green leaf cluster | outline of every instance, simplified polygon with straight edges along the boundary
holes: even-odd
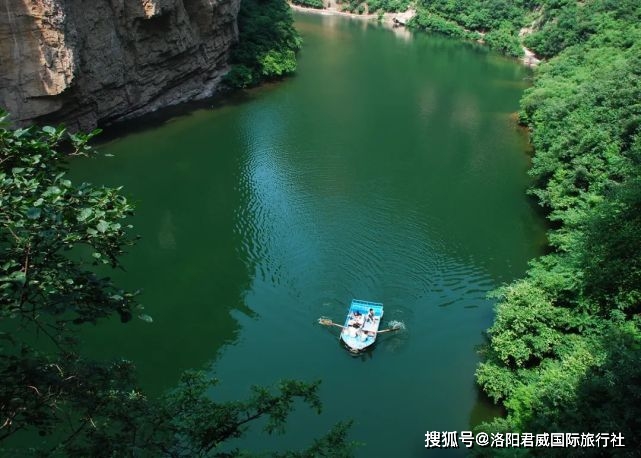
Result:
[[[533,2],[525,0],[516,1],[504,0],[467,0],[454,2],[447,0],[420,0],[417,4],[417,14],[410,23],[411,27],[421,30],[438,33],[459,38],[482,41],[492,48],[508,55],[519,57],[523,54],[518,30],[526,24],[527,13]]]
[[[628,34],[632,30],[620,26],[624,23],[632,23],[639,15],[641,4],[634,0],[605,0],[578,2],[574,0],[547,0],[539,2],[541,15],[537,18],[536,31],[525,39],[525,44],[539,55],[548,58],[556,55],[570,46],[585,43],[589,40],[596,39],[604,44],[613,44],[619,47],[631,44],[635,39]]]
[[[38,326],[44,322],[55,329],[68,323],[92,322],[116,312],[124,316],[130,314],[135,294],[121,291],[115,288],[108,279],[98,277],[87,266],[99,264],[120,267],[118,258],[133,241],[126,233],[126,218],[133,214],[133,207],[118,188],[94,187],[85,183],[75,186],[66,177],[65,161],[71,156],[92,154],[87,142],[96,132],[88,135],[70,134],[63,128],[48,127],[11,130],[5,127],[6,113],[0,115],[0,246],[3,252],[0,267],[0,286],[1,316]]]
[[[69,413],[66,407],[86,416],[91,408],[87,404],[95,387],[121,383],[128,377],[122,369],[127,365],[94,364],[83,361],[76,352],[74,328],[78,324],[92,322],[117,314],[124,321],[128,321],[137,305],[135,292],[121,291],[108,279],[96,274],[92,267],[101,264],[120,268],[118,259],[133,241],[126,233],[127,221],[134,208],[118,188],[95,187],[85,183],[74,185],[66,176],[66,162],[70,157],[95,154],[87,143],[98,131],[87,135],[70,133],[61,127],[11,129],[7,127],[7,114],[0,111],[0,320],[6,341],[0,351],[0,371],[3,381],[0,387],[0,405],[5,425],[0,433],[0,441],[24,429],[34,428],[43,435],[50,434]],[[125,375],[111,379],[108,373]]]
[[[368,13],[381,12],[404,12],[409,8],[410,4],[410,0],[367,0],[366,2],[368,9]]]
[[[532,2],[525,0],[462,0],[458,1],[442,0],[421,0],[417,4],[422,10],[442,17],[452,21],[464,28],[473,31],[484,32],[505,27],[505,23],[519,26],[524,23],[526,9]]]
[[[598,40],[604,46],[626,47],[631,45],[635,39],[628,27],[620,27],[624,23],[632,24],[638,15],[641,4],[635,0],[590,0],[586,1],[566,0],[463,0],[459,1],[441,0],[419,0],[416,5],[418,14],[411,24],[415,28],[467,39],[481,39],[492,48],[519,58],[523,54],[521,44],[534,51],[536,55],[545,58],[552,58],[566,48],[593,40]],[[528,27],[531,32],[520,36],[521,28]]]
[[[550,253],[532,262],[527,277],[497,290],[496,322],[488,331],[488,345],[482,349],[483,361],[476,372],[478,384],[496,401],[504,405],[508,416],[480,427],[489,431],[554,432],[622,432],[627,448],[609,451],[624,456],[641,445],[637,436],[641,415],[641,103],[641,11],[636,2],[583,1],[542,2],[549,10],[538,37],[567,32],[550,53],[553,57],[537,71],[535,82],[522,99],[521,119],[529,126],[535,152],[531,172],[536,184],[531,191],[545,210],[552,225],[549,232]],[[566,26],[560,24],[571,20],[576,22]]]
[[[483,40],[489,47],[509,56],[518,57],[522,56],[523,52],[520,39],[518,35],[511,25],[512,24],[506,22],[499,27],[488,32],[483,36]]]
[[[447,19],[440,15],[425,9],[420,9],[410,22],[410,26],[419,30],[436,33],[462,39],[477,40],[481,38],[480,34],[466,29],[454,21]]]
[[[305,7],[313,8],[318,9],[323,9],[324,5],[322,0],[293,0],[292,3],[298,5]]]
[[[232,51],[230,61],[232,68],[225,78],[225,82],[230,86],[236,88],[244,88],[253,86],[263,81],[284,76],[296,72],[296,55],[302,44],[302,40],[293,25],[293,19],[290,8],[285,0],[242,0],[238,17],[239,41]]]
[[[201,371],[186,371],[176,387],[156,402],[146,399],[139,391],[112,389],[104,393],[109,398],[108,407],[92,418],[93,424],[82,437],[66,444],[60,444],[56,450],[71,456],[127,456],[133,452],[135,456],[200,457],[223,457],[250,456],[249,452],[232,446],[230,442],[243,436],[254,422],[263,419],[265,433],[283,433],[289,416],[298,400],[320,413],[321,404],[317,394],[319,383],[305,383],[288,380],[282,381],[272,389],[254,386],[248,399],[241,401],[217,402],[213,400],[210,393],[218,382]],[[351,424],[347,422],[337,424],[307,449],[273,454],[285,457],[335,456],[351,456],[355,444],[347,440],[347,432]]]

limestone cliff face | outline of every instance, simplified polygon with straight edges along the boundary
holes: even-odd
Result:
[[[229,50],[238,35],[236,19],[241,0],[3,0],[0,4],[0,106],[8,109],[17,125],[29,122],[65,122],[70,128],[91,129],[97,125],[137,116],[164,106],[212,95],[225,71]]]

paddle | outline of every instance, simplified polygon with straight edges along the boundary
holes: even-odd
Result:
[[[318,323],[322,325],[329,326],[336,326],[345,329],[345,326],[335,323],[330,319],[322,317],[318,319]],[[377,331],[369,331],[367,332],[383,333],[393,331],[397,331],[399,330],[403,327],[397,324],[395,324],[390,328],[386,329]]]
[[[402,329],[402,327],[400,324],[396,323],[395,322],[392,326],[392,327],[382,330],[378,331],[371,331],[374,332],[379,333],[383,333],[393,331],[397,331]]]
[[[319,324],[327,326],[336,326],[342,328],[344,328],[345,327],[341,325],[333,322],[331,319],[323,318],[322,317],[318,319]]]

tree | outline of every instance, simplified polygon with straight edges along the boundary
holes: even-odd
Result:
[[[548,213],[550,252],[531,263],[527,277],[497,291],[496,323],[488,330],[488,344],[483,350],[483,362],[477,370],[477,380],[483,389],[506,409],[506,416],[479,427],[487,431],[553,432],[596,431],[623,434],[625,448],[581,450],[587,456],[630,456],[640,445],[635,433],[639,425],[641,384],[641,260],[641,106],[637,102],[641,96],[640,72],[641,52],[641,8],[637,2],[603,0],[545,2],[543,25],[533,36],[554,57],[537,71],[534,86],[527,90],[522,100],[522,118],[532,130],[532,141],[536,152],[530,173],[536,179],[532,192]],[[565,453],[561,449],[545,453],[553,456]]]
[[[58,147],[68,150],[70,155],[85,155],[91,152],[86,142],[94,135],[68,134],[64,129],[51,127],[8,130],[2,125],[0,132],[0,244],[2,251],[0,266],[0,301],[4,343],[0,360],[3,382],[0,393],[3,419],[2,440],[27,427],[35,427],[43,435],[51,433],[62,416],[61,409],[69,401],[82,398],[83,393],[91,387],[85,383],[87,366],[75,353],[76,342],[70,328],[85,322],[92,322],[118,312],[124,322],[131,318],[135,294],[119,291],[108,279],[97,277],[86,265],[102,263],[118,267],[118,257],[131,241],[125,234],[123,219],[132,212],[132,207],[117,189],[95,188],[85,184],[75,187],[65,176],[64,155],[58,151]],[[45,349],[55,349],[56,356],[45,353]],[[0,123],[5,123],[7,115],[2,113]],[[110,369],[116,372],[125,366]]]
[[[233,88],[242,88],[256,85],[262,81],[281,77],[296,72],[296,54],[301,47],[302,39],[294,27],[291,9],[285,0],[243,0],[238,17],[239,41],[232,51],[230,59],[232,70],[225,76],[226,83]]]
[[[33,431],[50,438],[51,447],[42,454],[62,453],[73,456],[233,456],[241,453],[237,450],[220,451],[227,440],[241,436],[255,420],[265,417],[268,433],[282,431],[295,400],[300,399],[319,412],[318,383],[283,381],[273,390],[255,387],[247,402],[217,403],[209,397],[208,390],[215,382],[200,372],[187,372],[176,389],[160,399],[149,399],[137,387],[133,364],[128,361],[103,362],[84,359],[74,331],[85,323],[92,323],[115,314],[126,324],[139,309],[136,292],[124,291],[95,272],[95,266],[120,267],[119,257],[133,242],[127,221],[134,209],[119,188],[96,187],[85,183],[76,186],[66,177],[68,157],[97,154],[87,143],[97,133],[71,134],[61,127],[8,129],[6,113],[0,112],[0,339],[0,443],[20,432]],[[348,423],[340,423],[304,452],[291,452],[289,456],[349,454],[352,446],[347,440]]]

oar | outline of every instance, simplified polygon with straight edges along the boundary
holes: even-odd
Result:
[[[319,324],[327,326],[336,326],[342,328],[344,328],[345,327],[341,325],[333,322],[331,319],[323,318],[319,318],[318,321]]]
[[[318,319],[319,324],[327,326],[336,326],[345,329],[345,326],[335,323],[330,319],[322,317]],[[367,332],[384,333],[386,332],[397,331],[402,328],[401,327],[397,325],[394,326],[390,328],[378,331],[365,331]]]
[[[393,327],[391,328],[390,328],[378,331],[372,331],[377,333],[383,333],[393,331],[397,331],[401,328],[397,327]]]

